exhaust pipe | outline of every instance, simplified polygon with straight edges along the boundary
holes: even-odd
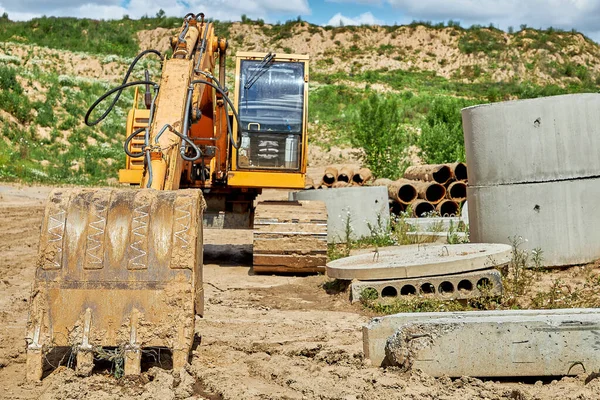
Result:
[[[424,165],[412,166],[407,169],[404,174],[404,178],[412,180],[419,180],[429,182],[436,182],[442,185],[451,180],[453,176],[452,169],[448,165],[440,164],[434,164],[430,165]]]
[[[416,200],[415,202],[411,204],[413,217],[417,217],[417,218],[421,217],[425,214],[431,213],[431,212],[435,211],[435,209],[434,205],[429,202],[425,200]]]
[[[360,186],[365,185],[363,184],[367,182],[372,178],[372,174],[369,168],[360,168],[352,177],[352,182],[355,183]]]
[[[345,166],[341,168],[337,177],[337,180],[343,182],[350,183],[354,173],[353,169],[350,167]]]
[[[388,197],[398,202],[406,205],[411,203],[417,199],[418,195],[417,189],[414,185],[413,181],[403,179],[399,179],[388,186]]]
[[[331,167],[331,166],[326,168],[322,179],[322,185],[329,187],[335,183],[337,179],[338,175],[338,171],[335,167]]]
[[[467,190],[467,186],[465,182],[461,181],[455,181],[450,184],[447,189],[447,194],[450,199],[457,202],[463,202],[466,198]]]
[[[460,205],[455,201],[446,199],[437,204],[436,209],[442,217],[451,217],[459,215]]]
[[[467,165],[466,164],[461,162],[457,162],[457,163],[450,164],[448,165],[451,169],[456,180],[465,182],[468,181],[467,169]]]
[[[417,190],[418,194],[418,198],[426,200],[432,204],[436,204],[443,200],[446,195],[446,188],[442,185],[438,183],[430,182],[414,182],[414,185]]]

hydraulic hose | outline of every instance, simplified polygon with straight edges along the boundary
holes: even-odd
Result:
[[[143,131],[146,130],[146,127],[141,127],[133,132],[132,134],[127,137],[124,143],[124,150],[127,155],[132,158],[138,158],[143,156],[144,155],[144,151],[142,151],[138,153],[133,153],[129,151],[129,144],[132,139],[137,135]]]
[[[156,136],[155,139],[155,144],[158,144],[159,139],[161,135],[165,132],[167,128],[193,148],[196,154],[194,157],[187,157],[182,150],[181,156],[184,160],[189,161],[195,161],[202,157],[202,153],[198,146],[186,135],[184,135],[179,132],[169,124],[165,124]]]
[[[147,50],[143,51],[136,56],[130,65],[124,77],[122,84],[116,88],[117,90],[112,89],[112,90],[106,93],[92,105],[86,114],[84,120],[87,126],[92,126],[96,125],[100,122],[107,117],[107,116],[112,110],[116,104],[122,93],[123,89],[127,87],[133,85],[126,85],[130,75],[138,61],[144,56],[151,53],[156,55],[160,57],[161,61],[165,58],[163,56],[159,51],[152,49]],[[104,113],[97,119],[93,121],[89,121],[90,116],[93,111],[97,105],[107,97],[107,93],[114,94],[112,93],[118,92],[114,98],[110,105]],[[152,84],[156,86],[156,83],[150,82]]]
[[[203,21],[204,25],[205,25],[203,35],[203,37],[201,41],[200,49],[196,66],[193,71],[197,73],[200,71],[200,64],[204,53],[206,49],[207,43],[208,29],[209,25]],[[202,12],[199,14],[203,16]]]
[[[227,118],[228,126],[228,131],[230,138],[231,144],[236,150],[240,148],[241,142],[241,125],[239,116],[232,101],[231,100],[220,86],[207,80],[194,80],[189,84],[192,86],[198,84],[204,84],[208,85],[212,87],[220,93],[231,108],[238,125],[238,139],[237,143],[234,142],[232,129],[231,128],[229,118]],[[189,108],[186,112],[186,119],[188,118]]]
[[[98,98],[90,107],[85,117],[85,123],[89,126],[93,126],[97,124],[103,120],[110,112],[114,106],[121,92],[126,88],[131,86],[140,85],[153,85],[157,90],[158,84],[154,82],[150,81],[142,80],[144,81],[137,81],[124,83],[108,91]],[[105,112],[99,119],[95,121],[89,122],[89,117],[95,108],[104,100],[115,92],[119,92],[115,98],[110,106]]]

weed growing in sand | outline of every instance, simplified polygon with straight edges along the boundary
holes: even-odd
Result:
[[[469,243],[469,226],[462,221],[456,224],[452,221],[450,221],[447,236],[447,240],[448,244],[454,244]]]
[[[94,349],[95,359],[100,360],[105,360],[111,362],[111,367],[110,374],[117,378],[121,378],[124,374],[125,351],[125,347],[126,346],[122,345],[113,349],[104,348],[99,346]]]

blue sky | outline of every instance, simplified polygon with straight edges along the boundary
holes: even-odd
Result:
[[[475,24],[487,25],[491,23],[504,30],[511,26],[517,29],[522,24],[537,28],[553,27],[569,30],[574,28],[599,41],[600,34],[600,0],[208,0],[18,0],[0,0],[0,13],[7,12],[12,20],[23,20],[43,15],[87,17],[101,19],[119,18],[126,14],[133,18],[138,18],[144,14],[153,15],[161,9],[171,16],[182,16],[188,12],[203,12],[209,17],[222,20],[238,20],[243,13],[252,19],[261,18],[270,23],[301,17],[305,20],[319,25],[358,24],[405,24],[415,20],[446,21],[450,19],[457,20],[465,27]]]

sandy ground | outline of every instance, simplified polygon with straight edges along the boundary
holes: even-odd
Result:
[[[72,369],[62,366],[52,372],[40,384],[26,383],[24,375],[25,351],[25,330],[29,292],[33,280],[38,238],[44,199],[50,188],[34,187],[0,186],[0,249],[2,253],[0,260],[0,398],[13,399],[134,399],[172,399],[176,398],[211,399],[520,399],[600,399],[600,379],[583,384],[587,376],[540,381],[534,379],[525,382],[481,380],[467,377],[456,379],[430,377],[418,371],[407,373],[373,367],[363,359],[361,328],[370,318],[359,305],[351,306],[346,294],[327,294],[321,285],[328,279],[323,276],[304,277],[256,276],[250,273],[251,253],[251,233],[243,231],[205,231],[205,273],[206,315],[197,323],[198,345],[193,351],[190,364],[185,370],[175,371],[154,367],[131,379],[116,379],[101,368],[88,378],[77,377]],[[274,193],[269,197],[279,197],[282,193]]]

